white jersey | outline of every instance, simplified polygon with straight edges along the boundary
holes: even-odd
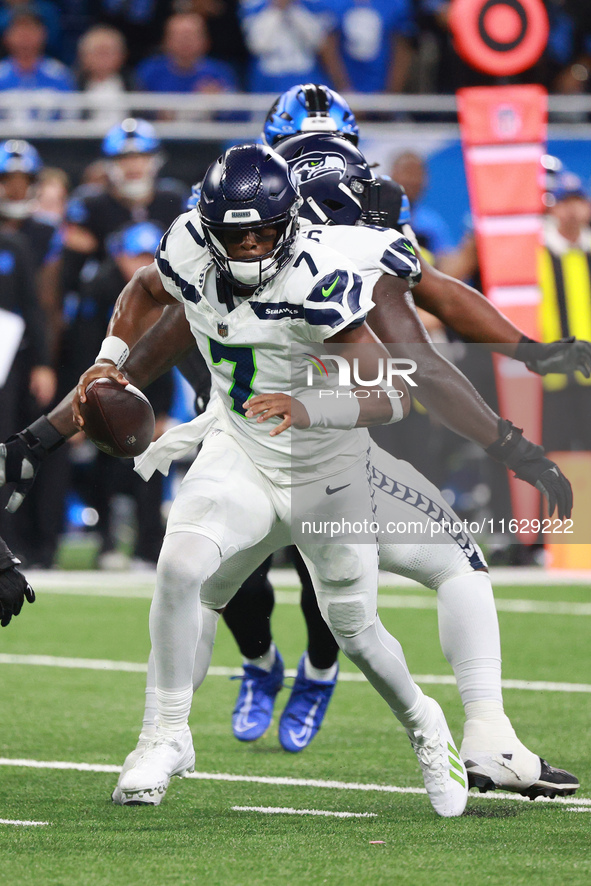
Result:
[[[384,273],[403,278],[407,281],[410,289],[421,280],[420,266],[417,255],[418,250],[408,237],[393,229],[370,226],[318,226],[302,220],[301,234],[308,239],[333,249],[349,258],[355,265],[363,281],[363,288],[370,296],[377,281]]]
[[[361,430],[343,431],[310,430],[307,434],[307,456],[299,444],[297,456],[291,450],[291,430],[272,438],[269,434],[273,424],[245,417],[244,401],[257,394],[291,391],[291,346],[296,346],[302,352],[343,330],[361,323],[372,306],[371,289],[363,285],[356,267],[351,261],[328,247],[301,236],[297,237],[294,260],[271,281],[230,311],[217,298],[216,269],[206,245],[197,210],[192,210],[177,219],[162,240],[156,255],[156,262],[164,289],[183,305],[194,336],[212,374],[213,389],[223,404],[224,428],[241,442],[255,462],[277,483],[289,483],[290,470],[308,466],[311,458],[317,471],[329,475],[337,470],[336,456],[360,458],[367,448],[367,433]]]

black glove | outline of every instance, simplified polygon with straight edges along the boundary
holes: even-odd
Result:
[[[35,593],[24,576],[18,570],[15,566],[11,566],[0,572],[0,626],[6,627],[13,616],[17,616],[20,612],[25,599],[30,603],[35,602]]]
[[[505,419],[498,419],[499,438],[486,449],[487,454],[514,471],[516,477],[535,487],[547,498],[549,514],[553,515],[555,508],[560,519],[570,517],[573,504],[573,494],[571,484],[554,462],[544,456],[544,449],[540,446],[532,443],[523,436],[523,431]]]
[[[4,443],[0,444],[0,487],[8,483],[17,484],[5,508],[12,514],[19,508],[32,485],[40,465],[44,458],[64,443],[65,439],[54,427],[44,415],[26,429],[11,437]]]
[[[555,373],[571,374],[578,369],[586,379],[591,377],[591,341],[577,340],[573,336],[549,343],[539,343],[523,336],[518,345],[515,352],[515,359],[525,363],[529,370],[540,375]]]

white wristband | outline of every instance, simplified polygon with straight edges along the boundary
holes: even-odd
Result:
[[[383,424],[390,424],[395,423],[403,419],[404,415],[402,401],[403,397],[398,397],[390,396],[390,391],[394,394],[400,394],[400,392],[382,382],[379,386],[386,394],[388,396],[392,411],[392,417],[386,422]]]
[[[118,369],[124,364],[128,357],[130,352],[128,345],[123,340],[116,336],[109,336],[103,340],[100,351],[96,358],[95,362],[102,360],[108,360],[113,362]]]
[[[311,428],[318,427],[349,430],[355,427],[359,418],[360,410],[360,403],[351,391],[318,391],[313,392],[307,392],[297,398],[304,406],[308,414]]]

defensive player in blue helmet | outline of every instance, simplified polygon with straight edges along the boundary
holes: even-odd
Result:
[[[359,138],[359,132],[354,113],[340,94],[324,85],[308,83],[296,85],[278,97],[267,115],[264,125],[262,136],[265,143],[273,147],[282,139],[298,133],[311,132],[339,132],[357,146]]]

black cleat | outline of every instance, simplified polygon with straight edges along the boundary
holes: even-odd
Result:
[[[536,782],[525,789],[519,790],[502,785],[498,785],[487,775],[474,773],[469,771],[469,763],[467,761],[469,788],[478,788],[481,794],[494,790],[507,790],[518,793],[523,796],[533,800],[541,796],[550,798],[572,796],[580,786],[578,779],[573,775],[564,770],[552,767],[544,759],[540,758],[541,766],[540,776]]]

